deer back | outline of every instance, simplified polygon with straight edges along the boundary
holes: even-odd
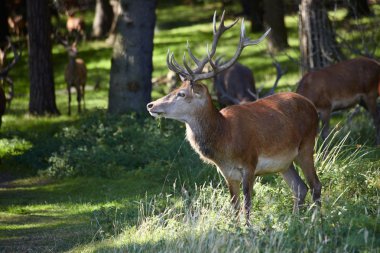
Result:
[[[86,83],[87,77],[87,71],[85,63],[82,59],[78,58],[74,59],[70,59],[70,61],[67,65],[65,71],[65,82],[71,85],[83,85]]]
[[[257,99],[251,94],[256,94],[255,82],[253,72],[247,67],[237,62],[227,70],[218,74],[214,79],[214,88],[216,91],[219,103],[226,106],[236,104],[234,101],[231,101],[230,97],[235,98],[239,103],[243,103],[250,102]]]
[[[305,74],[301,80],[297,89],[297,93],[305,96],[311,100],[315,104],[317,108],[323,108],[331,106],[334,102],[341,101],[346,101],[347,107],[358,100],[362,94],[371,94],[374,96],[379,96],[380,70],[380,64],[371,59],[363,57],[358,58],[346,61],[315,71]]]

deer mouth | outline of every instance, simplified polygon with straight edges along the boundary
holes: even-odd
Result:
[[[164,112],[160,111],[150,111],[148,112],[152,115],[151,116],[158,118],[163,116],[164,114]]]

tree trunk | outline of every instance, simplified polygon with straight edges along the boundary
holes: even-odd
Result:
[[[0,49],[4,49],[7,43],[7,38],[9,35],[8,22],[7,24],[8,10],[6,5],[6,1],[0,1]]]
[[[49,0],[28,0],[27,14],[28,20],[28,30],[29,34],[28,38],[29,48],[29,66],[30,86],[30,90],[29,113],[39,115],[50,114],[59,114],[55,100],[55,96],[53,72],[52,65],[51,42],[50,38],[51,30],[49,7]]]
[[[110,80],[109,101],[108,109],[110,113],[115,114],[124,113],[132,111],[139,112],[144,112],[146,109],[146,105],[151,99],[151,91],[152,87],[151,78],[153,67],[152,61],[154,28],[156,19],[155,11],[156,5],[156,0],[142,0],[138,1],[132,0],[121,0],[120,4],[121,8],[121,12],[118,18],[116,30],[117,31],[111,66]]]
[[[264,29],[264,18],[263,0],[240,0],[243,10],[243,14],[250,20],[251,24],[251,32],[262,32]]]
[[[351,18],[357,18],[365,16],[369,16],[373,15],[370,9],[368,2],[368,0],[348,0],[348,12],[347,16]]]
[[[287,36],[287,31],[285,26],[284,15],[284,9],[283,0],[264,0],[264,20],[267,25],[272,28],[272,29],[268,37],[268,48],[270,52],[275,53],[283,50],[288,47]]]
[[[97,0],[96,2],[95,15],[93,23],[93,28],[92,35],[97,38],[106,36],[110,30],[114,16],[113,9],[111,5],[110,4],[109,0]]]
[[[303,0],[299,6],[299,31],[302,73],[305,73],[311,70],[323,68],[334,62],[343,60],[343,56],[336,41],[334,31],[328,18],[326,9],[325,9],[321,0]]]

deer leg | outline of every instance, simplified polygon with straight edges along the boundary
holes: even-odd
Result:
[[[289,168],[289,169],[281,173],[282,176],[285,181],[291,189],[292,190],[294,199],[293,212],[295,214],[299,212],[299,208],[304,204],[304,202],[308,189],[306,185],[301,178],[295,169],[293,163]]]
[[[303,144],[300,148],[299,153],[296,159],[296,161],[299,165],[302,170],[308,184],[311,190],[313,200],[319,207],[321,204],[321,192],[322,186],[316,173],[316,171],[314,165],[313,156],[314,142],[314,138],[311,138],[308,144],[303,143]]]
[[[380,145],[380,110],[377,106],[376,99],[377,101],[377,97],[376,96],[372,96],[372,97],[367,96],[363,98],[363,100],[366,106],[365,107],[370,114],[371,114],[376,130],[376,145]]]
[[[231,202],[235,210],[237,216],[239,215],[240,207],[239,195],[240,189],[240,181],[236,180],[228,180],[227,178],[227,182],[230,193],[231,198]]]
[[[82,85],[82,93],[83,105],[83,109],[86,110],[85,101],[85,85]]]
[[[77,86],[77,99],[78,109],[78,113],[81,113],[81,91],[80,86]]]
[[[255,178],[254,174],[249,171],[245,170],[243,176],[243,187],[244,203],[244,207],[246,218],[246,224],[249,225],[250,225],[250,211],[252,203],[251,201],[252,199],[252,194]]]
[[[323,140],[326,140],[329,134],[329,123],[331,114],[331,110],[329,109],[323,109],[325,110],[320,110],[320,119],[322,123],[321,136]]]
[[[71,113],[71,89],[70,84],[67,88],[68,94],[68,114],[70,117]]]

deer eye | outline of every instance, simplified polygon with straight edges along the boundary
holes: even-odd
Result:
[[[177,95],[179,97],[185,97],[185,93],[182,92],[178,92]]]

